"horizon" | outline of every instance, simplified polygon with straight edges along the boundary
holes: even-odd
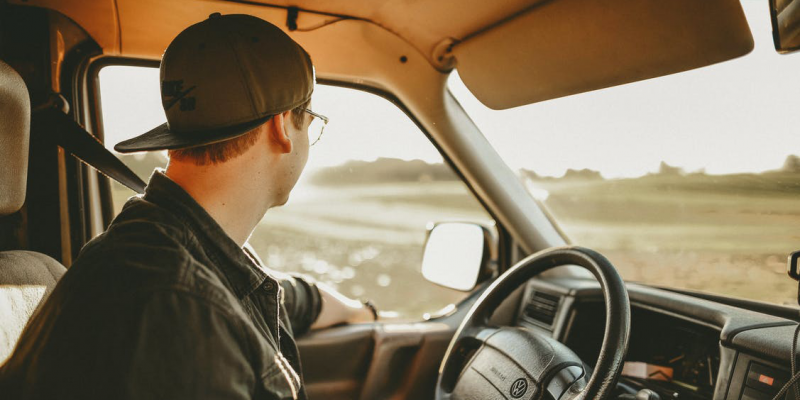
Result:
[[[566,175],[585,174],[595,174],[604,180],[615,180],[636,179],[656,175],[688,176],[692,175],[715,176],[754,175],[783,172],[790,173],[800,173],[800,154],[790,154],[784,160],[783,164],[777,168],[754,172],[744,172],[710,173],[704,170],[687,170],[681,167],[672,165],[663,161],[659,164],[664,166],[645,174],[636,176],[608,177],[600,171],[589,168],[583,168],[579,169],[569,168],[559,175],[550,175],[542,174],[532,169],[522,168],[513,171],[522,178],[533,179],[532,175],[543,180],[570,178]],[[436,161],[432,162],[419,159],[404,159],[388,157],[378,157],[372,160],[356,159],[350,159],[340,164],[319,166],[304,171],[301,179],[308,179],[319,173],[328,170],[356,166],[360,167],[383,162],[402,162],[410,164],[421,162],[428,166],[435,167],[449,164],[442,161]],[[131,157],[141,161],[149,156],[157,157],[161,160],[166,160],[166,152],[145,152],[121,155],[122,158]],[[789,166],[790,160],[797,166]]]

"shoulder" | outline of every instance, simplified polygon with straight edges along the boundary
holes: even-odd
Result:
[[[102,241],[113,242],[117,247],[127,244],[133,245],[150,244],[185,244],[189,242],[192,235],[185,223],[168,210],[149,201],[139,196],[131,198],[112,222],[104,234],[100,236]],[[93,243],[91,241],[87,247]]]
[[[156,206],[141,199],[133,199],[128,202],[123,210],[114,220],[105,232],[90,241],[84,246],[69,271],[76,269],[85,270],[90,269],[97,273],[106,273],[114,269],[116,274],[122,272],[147,271],[154,273],[158,270],[165,273],[176,272],[191,263],[191,255],[187,248],[190,241],[188,230],[173,216]]]
[[[132,198],[105,232],[88,243],[68,271],[65,277],[77,286],[98,285],[111,297],[128,296],[136,292],[168,288],[189,293],[193,293],[220,304],[228,304],[233,300],[226,291],[220,279],[204,262],[205,258],[197,254],[203,251],[194,235],[187,226],[170,212],[141,198]]]

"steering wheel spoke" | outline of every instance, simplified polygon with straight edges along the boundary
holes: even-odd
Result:
[[[630,321],[630,306],[623,282],[610,262],[598,253],[581,247],[565,247],[548,250],[532,255],[514,266],[492,283],[469,311],[450,344],[441,367],[436,389],[436,400],[455,400],[476,398],[489,399],[539,399],[547,392],[556,399],[607,399],[612,392],[614,383],[619,376],[627,349]],[[496,308],[508,295],[535,275],[560,265],[579,265],[591,271],[599,281],[603,292],[607,309],[606,330],[599,358],[591,378],[587,380],[580,358],[563,344],[550,337],[522,328],[506,327],[500,328],[487,326],[487,321]]]
[[[496,333],[500,329],[495,327],[476,326],[466,328],[463,332],[462,339],[466,340],[470,340],[482,343],[486,341],[492,334]]]
[[[440,381],[447,389],[446,393],[448,400],[452,391],[461,377],[463,372],[471,360],[483,347],[487,339],[497,332],[498,328],[481,326],[463,327],[457,343],[451,343],[451,356],[447,358],[448,364],[446,368],[449,373],[443,380],[440,376]]]

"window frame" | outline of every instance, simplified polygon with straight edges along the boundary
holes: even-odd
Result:
[[[508,269],[519,255],[515,255],[517,246],[510,234],[477,191],[440,145],[404,103],[391,92],[364,84],[317,77],[318,84],[357,90],[379,96],[387,100],[400,110],[413,122],[441,156],[444,162],[467,188],[483,209],[494,221],[497,232],[497,269],[500,274]],[[126,66],[152,68],[159,68],[161,61],[112,56],[103,56],[92,61],[87,67],[87,92],[86,104],[93,117],[90,122],[92,130],[100,141],[104,143],[104,137],[102,113],[102,99],[100,93],[99,71],[108,66]],[[112,200],[110,179],[98,173],[100,206],[102,213],[102,226],[107,227],[115,217]],[[84,187],[84,192],[89,189]]]

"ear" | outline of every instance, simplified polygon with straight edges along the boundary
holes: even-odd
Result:
[[[281,153],[286,154],[291,153],[293,146],[293,144],[286,126],[289,121],[291,111],[287,111],[276,115],[268,122],[269,126],[270,141],[276,144]]]

